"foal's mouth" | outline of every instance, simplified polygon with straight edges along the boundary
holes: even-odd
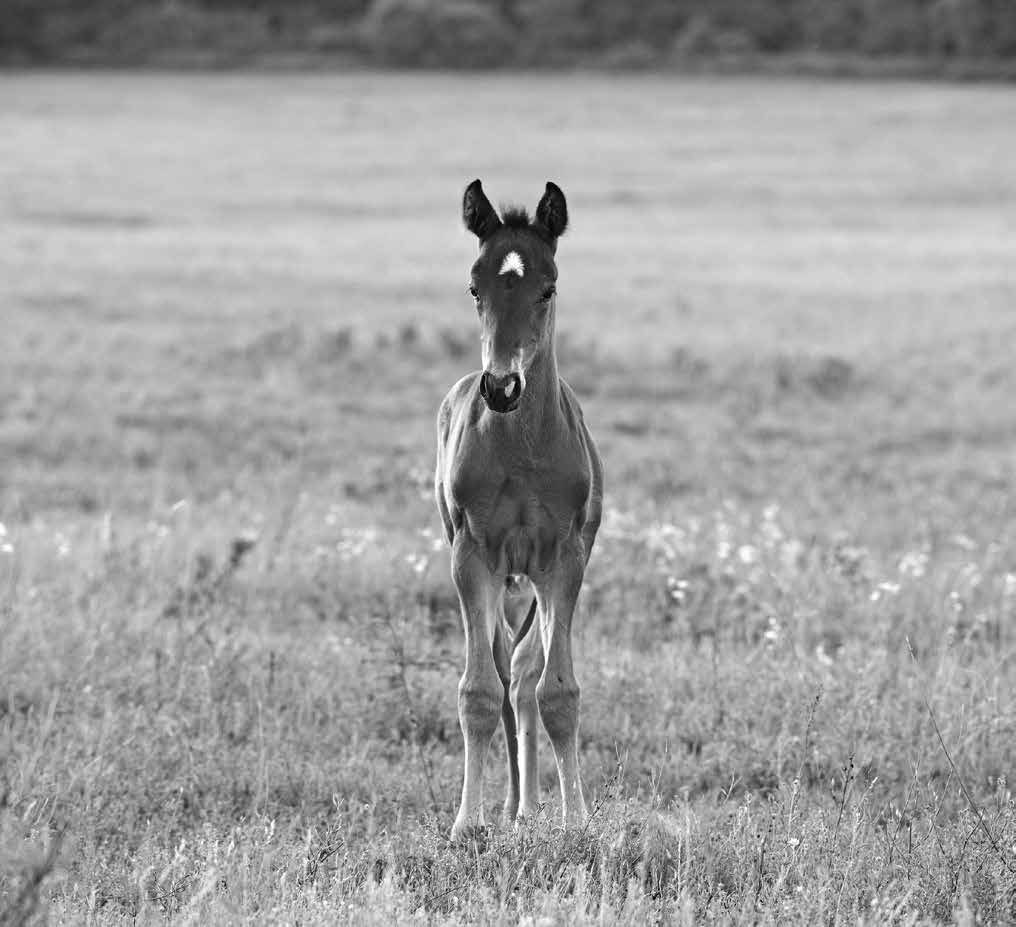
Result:
[[[518,408],[523,387],[521,378],[518,373],[511,373],[504,377],[497,377],[485,371],[481,376],[479,389],[480,394],[488,408],[492,411],[499,413],[509,413]]]

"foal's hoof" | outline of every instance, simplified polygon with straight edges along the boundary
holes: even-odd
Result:
[[[538,804],[534,807],[528,808],[519,807],[514,823],[516,828],[533,824],[534,822],[545,819],[544,808],[544,804]]]

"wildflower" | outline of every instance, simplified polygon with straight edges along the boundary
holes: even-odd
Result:
[[[426,541],[431,552],[434,553],[441,551],[444,547],[444,542],[442,538],[437,536],[430,527],[424,527],[419,532],[422,538]]]
[[[1016,597],[1016,574],[1012,573],[1007,573],[1004,579],[1004,584],[1003,593],[1006,598]]]
[[[345,560],[358,558],[364,554],[368,547],[374,544],[378,537],[378,531],[374,527],[364,529],[346,529],[342,531],[342,537],[336,546],[337,552]]]
[[[153,534],[160,538],[164,537],[168,533],[168,529],[158,521],[154,520],[149,520],[146,524],[146,530],[151,534]]]
[[[7,529],[4,524],[0,521],[0,553],[5,554],[13,554],[13,546],[8,539]]]
[[[763,519],[761,527],[761,533],[765,541],[765,545],[771,549],[777,546],[784,538],[784,533],[778,521],[779,507],[775,504],[771,504],[763,510]]]
[[[750,545],[743,545],[738,548],[738,557],[743,564],[749,565],[755,563],[758,559],[758,552],[756,548]]]
[[[61,532],[57,532],[55,539],[57,555],[60,558],[66,558],[70,553],[70,546],[69,541],[65,535]]]
[[[104,553],[109,553],[113,545],[114,535],[112,513],[107,510],[103,515],[99,529],[99,540],[100,546]]]
[[[405,557],[406,562],[417,575],[422,575],[426,570],[428,563],[428,558],[420,554],[412,553]]]
[[[906,553],[900,560],[898,566],[898,572],[903,576],[908,576],[912,578],[920,578],[925,575],[929,558],[927,552],[921,551],[912,551]]]
[[[678,604],[683,604],[686,599],[690,583],[686,580],[679,580],[672,576],[668,576],[667,581],[668,592],[672,600]]]
[[[774,645],[779,641],[782,631],[782,627],[774,616],[769,616],[768,621],[768,627],[763,636],[769,645]]]
[[[815,648],[815,655],[817,660],[822,664],[826,666],[832,666],[834,662],[833,658],[826,651],[824,642],[820,642]]]
[[[899,583],[886,581],[879,583],[877,587],[871,592],[870,599],[873,602],[878,602],[884,595],[893,596],[899,592],[901,587]]]

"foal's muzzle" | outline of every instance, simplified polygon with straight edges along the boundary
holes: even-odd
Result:
[[[488,372],[484,372],[481,377],[480,384],[480,393],[488,408],[494,412],[503,413],[511,412],[518,407],[523,387],[522,380],[518,373],[512,372],[502,377],[498,377]]]

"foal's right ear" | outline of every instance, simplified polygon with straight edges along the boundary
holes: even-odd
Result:
[[[483,191],[481,181],[477,179],[467,186],[463,196],[463,221],[467,229],[476,235],[482,243],[503,224]]]

